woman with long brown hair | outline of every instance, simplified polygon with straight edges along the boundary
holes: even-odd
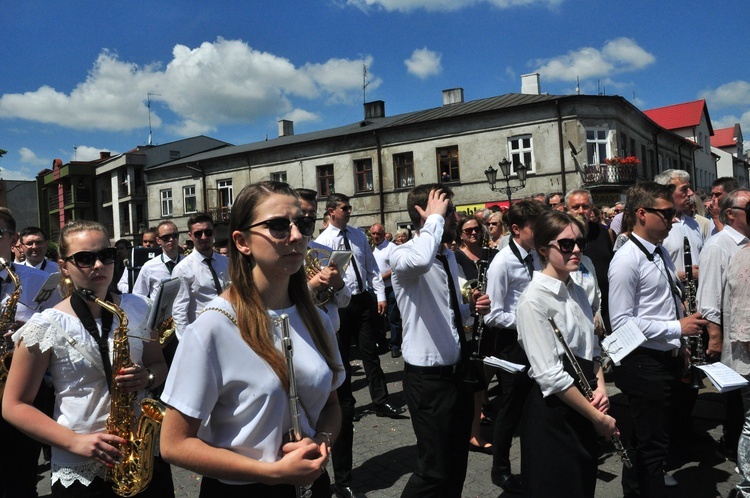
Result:
[[[232,284],[229,289],[208,304],[196,321],[187,328],[179,345],[162,398],[168,406],[162,429],[162,454],[170,462],[203,475],[200,496],[284,496],[295,497],[295,486],[312,486],[313,497],[330,496],[330,483],[325,469],[332,442],[340,430],[341,419],[336,390],[345,377],[330,321],[313,305],[303,266],[308,238],[314,232],[315,218],[303,217],[297,195],[286,183],[262,182],[246,186],[235,200],[230,219],[229,272]],[[299,441],[290,441],[287,434],[292,425],[289,398],[289,373],[282,347],[280,317],[288,315],[303,438]]]

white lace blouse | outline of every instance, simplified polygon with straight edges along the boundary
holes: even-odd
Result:
[[[38,345],[42,352],[52,349],[49,367],[55,391],[54,421],[78,433],[89,433],[104,432],[106,421],[110,411],[110,398],[97,344],[94,338],[87,332],[78,318],[55,309],[48,309],[34,316],[12,336],[15,341],[22,339],[27,348]],[[105,477],[104,467],[95,460],[76,455],[52,446],[51,471],[53,484],[59,480],[66,488],[76,481],[88,486],[95,477]],[[146,326],[150,306],[143,297],[124,293],[121,297],[120,306],[127,315],[129,324],[128,336],[148,337]],[[61,335],[51,321],[53,321],[88,352],[89,356],[97,360],[99,364],[96,368]],[[142,363],[143,342],[131,337],[129,341],[131,360],[135,363]],[[110,361],[112,361],[113,338],[118,322],[115,316],[109,338]],[[101,320],[97,319],[97,325],[101,331]]]

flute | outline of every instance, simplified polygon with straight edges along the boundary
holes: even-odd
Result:
[[[550,323],[556,336],[562,345],[568,359],[571,363],[578,377],[578,382],[585,397],[591,402],[594,398],[593,390],[580,365],[563,336],[552,317],[547,317]],[[625,466],[632,469],[632,463],[618,435],[612,435],[611,440],[617,452],[620,456]]]
[[[290,336],[289,317],[285,312],[279,318],[282,334],[282,344],[287,365],[288,370],[289,386],[288,399],[292,426],[289,430],[289,437],[291,441],[301,441],[303,437],[301,423],[300,400],[297,392],[296,381],[293,359],[293,344]],[[312,495],[311,485],[307,486],[295,486],[296,498],[310,498]]]

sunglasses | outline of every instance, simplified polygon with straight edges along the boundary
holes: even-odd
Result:
[[[677,210],[674,208],[661,209],[644,207],[643,209],[648,212],[661,214],[665,220],[671,222],[674,218],[676,216]]]
[[[179,234],[173,233],[169,234],[166,234],[162,236],[158,236],[159,239],[166,242],[173,240],[175,240],[179,238]],[[210,235],[211,234],[207,235],[210,236]],[[202,236],[202,231],[201,234]]]
[[[478,227],[471,227],[462,229],[463,233],[468,235],[469,234],[473,233],[477,233],[481,232],[481,228],[477,226]]]
[[[299,231],[304,236],[309,236],[313,235],[316,223],[316,219],[311,217],[302,216],[292,220],[281,217],[267,220],[256,223],[247,227],[240,231],[245,231],[262,225],[267,227],[272,237],[276,239],[281,240],[288,238],[291,232],[291,224],[295,225]]]
[[[563,254],[571,254],[574,250],[575,246],[579,247],[580,251],[587,251],[589,243],[588,239],[584,238],[577,238],[575,239],[565,238],[563,239],[559,239],[555,241],[559,245],[555,246],[550,244],[548,247],[555,247]]]
[[[82,269],[93,267],[97,260],[98,259],[104,265],[114,264],[117,254],[117,248],[109,247],[96,252],[86,251],[81,251],[65,258],[65,261],[72,261],[75,266]]]
[[[743,211],[745,212],[749,220],[750,218],[750,202],[744,207],[745,208],[733,206],[728,209]]]
[[[488,226],[498,226],[501,224],[498,222],[489,222],[485,224]]]
[[[204,233],[207,238],[208,238],[213,236],[214,230],[212,229],[207,229],[203,230],[200,230],[192,232],[193,236],[198,239],[204,238],[203,237]]]

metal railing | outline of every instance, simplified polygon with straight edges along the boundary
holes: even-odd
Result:
[[[588,165],[583,167],[582,178],[584,185],[605,185],[609,184],[613,185],[636,184],[638,177],[636,164],[598,164],[596,165]]]

